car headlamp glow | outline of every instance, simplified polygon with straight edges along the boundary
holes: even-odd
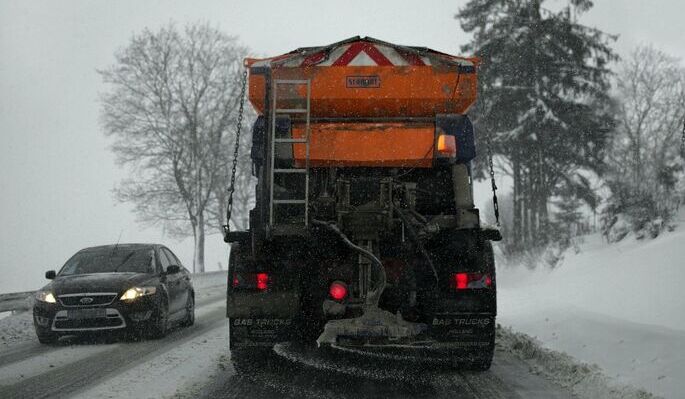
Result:
[[[38,291],[35,296],[35,298],[39,301],[47,303],[56,303],[56,299],[53,293],[49,291]]]
[[[129,300],[133,300],[143,296],[155,294],[156,292],[156,287],[133,287],[124,292],[120,299],[125,301]]]

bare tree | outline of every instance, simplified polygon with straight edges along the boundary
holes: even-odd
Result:
[[[193,235],[195,244],[193,268],[198,272],[204,271],[205,229],[214,221],[208,221],[207,213],[219,185],[224,184],[227,165],[232,161],[231,144],[234,138],[234,127],[238,109],[243,55],[247,51],[237,43],[237,39],[226,35],[206,24],[195,23],[179,29],[172,23],[155,32],[147,30],[133,37],[127,47],[115,54],[115,63],[100,73],[108,88],[102,99],[102,119],[106,133],[114,138],[113,150],[119,162],[131,168],[131,177],[122,182],[115,191],[118,201],[133,202],[139,221],[153,225],[160,224],[171,234],[178,237]]]
[[[666,160],[665,154],[671,149],[677,149],[677,140],[684,114],[685,92],[684,70],[680,67],[678,60],[652,47],[638,47],[623,64],[619,74],[618,87],[621,100],[620,113],[620,130],[622,134],[616,144],[617,155],[623,157],[622,162],[628,170],[635,184],[640,186],[649,183],[645,178],[648,173],[645,169],[647,162],[659,168]]]
[[[643,46],[635,49],[629,57],[623,61],[618,73],[618,126],[608,156],[608,169],[607,180],[613,193],[603,217],[603,229],[606,235],[624,236],[626,231],[618,220],[625,215],[630,226],[635,232],[646,228],[652,236],[658,234],[664,221],[669,220],[681,200],[677,185],[682,176],[682,162],[679,158],[681,131],[685,117],[685,70],[676,59],[650,46]],[[619,228],[624,229],[620,234],[610,232]]]
[[[634,50],[628,59],[623,62],[618,77],[618,87],[620,103],[619,114],[619,131],[614,141],[610,154],[614,173],[640,191],[649,190],[658,195],[664,190],[663,174],[677,163],[681,128],[685,117],[685,70],[680,65],[678,60],[650,46],[643,46]]]

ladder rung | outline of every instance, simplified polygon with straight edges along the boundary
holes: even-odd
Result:
[[[273,203],[274,204],[304,204],[307,202],[304,200],[275,200],[274,198]]]
[[[287,109],[276,109],[275,112],[278,113],[298,113],[303,114],[307,113],[307,109],[295,108],[291,109],[285,108]]]
[[[281,169],[273,169],[274,173],[307,173],[307,170],[305,169],[297,168],[285,169],[279,168]]]
[[[307,139],[295,139],[289,138],[285,139],[281,139],[276,138],[274,141],[276,143],[307,143]]]
[[[284,84],[299,85],[303,85],[308,83],[308,80],[298,80],[279,79],[275,80],[276,85],[277,84]]]

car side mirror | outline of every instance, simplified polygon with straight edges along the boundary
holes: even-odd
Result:
[[[45,273],[45,278],[51,280],[55,279],[56,275],[56,272],[54,270],[50,270]]]
[[[169,265],[166,269],[166,274],[170,275],[172,274],[176,274],[180,272],[180,266],[176,265]]]

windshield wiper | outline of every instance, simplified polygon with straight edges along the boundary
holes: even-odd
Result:
[[[115,246],[110,253],[109,257],[108,258],[108,263],[110,267],[110,270],[112,267],[111,258],[114,253],[118,247],[122,233],[123,233],[123,228],[120,232],[119,236],[115,245]]]
[[[117,267],[114,271],[119,271],[119,268],[123,266],[124,264],[137,252],[133,251],[125,257]]]

